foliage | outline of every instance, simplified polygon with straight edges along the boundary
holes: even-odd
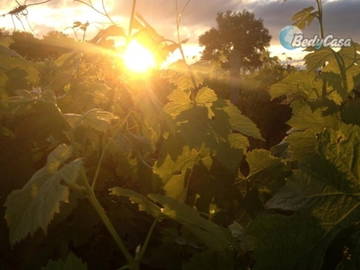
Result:
[[[210,60],[216,60],[225,63],[228,68],[233,71],[233,75],[237,76],[241,70],[239,69],[250,70],[260,67],[262,64],[260,52],[264,52],[265,47],[269,45],[270,38],[268,30],[264,28],[262,20],[255,18],[254,14],[245,10],[242,12],[232,12],[230,11],[219,13],[216,19],[217,23],[217,28],[212,28],[201,36],[200,35],[199,41],[205,48],[203,55],[203,59]]]
[[[169,227],[185,244],[175,238],[171,240],[171,244],[186,250],[183,259],[188,269],[200,263],[195,257],[189,262],[191,255],[213,253],[224,261],[237,256],[238,249],[233,246],[233,237],[225,221],[218,224],[210,220],[226,210],[212,210],[213,206],[224,204],[222,194],[217,187],[234,188],[235,176],[249,146],[248,137],[263,140],[261,132],[252,121],[240,112],[238,108],[226,100],[218,97],[215,91],[205,86],[199,88],[195,97],[191,96],[192,84],[187,75],[179,72],[158,71],[146,79],[150,84],[142,88],[125,73],[118,73],[122,68],[110,51],[99,49],[95,54],[93,47],[84,43],[72,47],[74,51],[63,55],[56,59],[33,63],[20,56],[8,47],[2,46],[5,71],[1,71],[3,82],[1,108],[4,142],[17,141],[22,138],[16,130],[19,119],[25,115],[34,116],[29,118],[30,123],[40,120],[47,126],[51,122],[57,126],[56,131],[50,126],[50,132],[45,134],[43,129],[37,130],[39,137],[29,137],[28,151],[21,154],[30,156],[30,160],[38,160],[38,168],[28,180],[11,191],[4,202],[6,222],[9,228],[10,243],[18,250],[19,242],[30,242],[39,237],[53,238],[54,231],[62,231],[62,224],[69,222],[80,211],[85,199],[95,209],[95,213],[85,215],[87,219],[96,214],[124,256],[110,263],[109,268],[122,266],[134,269],[146,266],[157,248],[169,244],[166,232],[152,246],[149,242],[157,225]],[[118,229],[121,214],[130,225],[137,219],[149,220],[151,215],[155,220],[147,234],[137,234],[131,226],[120,233]],[[8,84],[10,71],[22,69],[24,80],[24,85]],[[70,256],[65,261],[49,262],[47,268],[55,267],[67,269],[71,263],[80,263]],[[60,241],[67,252],[71,251],[74,242],[78,242],[73,234],[69,233]],[[226,176],[226,184],[214,178],[210,194],[205,188],[214,172],[223,172]],[[133,202],[137,202],[146,213],[138,212],[119,196],[114,206],[114,195],[128,196]],[[89,245],[98,232],[90,227],[80,242]],[[96,258],[81,253],[81,246],[76,246],[75,252],[84,255],[90,265],[96,265]],[[42,256],[33,262],[34,268],[47,265]],[[24,127],[30,135],[38,125]],[[39,108],[46,108],[53,113],[44,115]],[[229,201],[236,199],[240,192],[235,190]],[[126,241],[122,240],[125,234],[135,235]],[[147,227],[146,223],[139,224],[142,232]],[[119,206],[126,214],[116,213]],[[160,91],[163,86],[169,87],[165,92]],[[200,203],[196,202],[195,198],[201,198]],[[19,91],[24,87],[30,90]],[[226,162],[231,155],[231,162]]]
[[[282,81],[270,87],[273,99],[285,95],[291,103],[293,116],[287,123],[293,128],[289,135],[283,140],[281,153],[274,147],[274,151],[292,165],[292,171],[285,183],[271,199],[266,202],[267,213],[257,217],[249,227],[248,232],[257,238],[255,253],[256,263],[253,269],[270,269],[276,261],[276,269],[352,269],[357,263],[350,254],[357,254],[356,246],[348,248],[344,241],[348,236],[347,231],[359,222],[359,141],[358,117],[352,117],[356,112],[352,95],[356,89],[356,77],[359,73],[357,52],[358,44],[353,43],[351,48],[343,48],[337,52],[327,47],[317,50],[309,48],[310,53],[305,57],[307,70],[294,72]],[[316,11],[308,9],[294,15],[304,27],[311,21],[310,16],[318,16]],[[332,257],[328,256],[335,245],[337,250]],[[346,118],[342,111],[347,107]]]
[[[263,83],[270,81],[272,85],[269,92],[274,101],[290,103],[292,114],[287,124],[292,128],[282,142],[269,149],[254,149],[253,142],[267,139],[265,126],[256,125],[254,107],[234,105],[215,87],[211,77],[196,73],[189,75],[178,69],[154,70],[142,78],[131,76],[105,41],[113,35],[125,35],[121,28],[107,28],[92,42],[70,42],[70,51],[56,58],[34,62],[13,51],[9,37],[0,38],[0,118],[1,124],[0,135],[2,180],[0,199],[6,224],[0,223],[1,236],[5,235],[10,240],[1,246],[0,264],[9,269],[173,269],[177,270],[206,269],[357,269],[359,265],[360,171],[360,141],[358,84],[360,75],[358,51],[360,46],[355,43],[336,52],[331,49],[310,50],[305,59],[307,70],[281,69],[273,63],[252,75],[252,79],[261,78],[269,67],[278,77],[269,79],[265,77]],[[162,37],[142,20],[137,27],[141,28],[145,36],[161,40],[158,50],[163,57],[171,51]],[[296,18],[307,26],[310,19],[300,12]],[[244,100],[250,95],[264,97],[255,90],[249,94],[243,93]]]

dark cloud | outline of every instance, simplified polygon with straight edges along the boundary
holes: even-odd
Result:
[[[214,24],[216,15],[220,11],[232,10],[236,8],[238,4],[238,2],[227,0],[193,0],[188,5],[183,15],[183,27],[191,28],[194,32],[196,28],[207,28]],[[169,31],[174,31],[176,18],[176,2],[171,0],[149,0],[145,1],[138,1],[138,5],[137,10],[150,22],[166,34],[170,34]],[[131,9],[131,1],[117,1],[116,6],[112,13],[114,14],[128,16]],[[178,10],[182,10],[188,0],[178,0]]]
[[[315,0],[290,0],[286,1],[280,0],[276,1],[264,0],[255,1],[237,0],[193,0],[187,8],[183,18],[183,25],[190,29],[201,29],[205,30],[215,25],[216,13],[228,10],[239,10],[247,9],[255,13],[256,17],[263,19],[265,25],[270,31],[273,38],[273,43],[277,43],[278,34],[281,29],[287,25],[291,24],[291,18],[294,13],[308,6],[315,6]],[[339,0],[325,3],[324,12],[325,31],[340,37],[351,37],[355,40],[360,41],[359,17],[360,11],[360,0]],[[160,29],[166,33],[172,30],[176,15],[175,8],[175,1],[163,0],[148,0],[146,1],[139,1],[138,9],[146,18]],[[131,8],[131,1],[117,1],[114,14],[128,15]],[[314,22],[304,33],[310,35],[319,32],[317,22]],[[181,0],[179,6],[182,6],[187,0]]]
[[[359,19],[360,9],[360,0],[343,0],[341,1],[329,2],[324,5],[324,16],[325,32],[328,34],[333,34],[338,37],[351,37],[355,40],[359,41],[360,39]],[[269,28],[274,38],[273,41],[277,41],[277,36],[280,30],[285,26],[291,24],[291,18],[294,13],[306,7],[315,5],[313,0],[294,0],[285,2],[281,1],[264,4],[251,4],[246,7],[250,9],[259,17],[263,18],[265,26]],[[319,33],[319,25],[317,21],[314,21],[309,28],[305,30],[305,34],[311,35],[315,33]]]
[[[311,5],[315,6],[315,0],[289,0],[285,2],[284,0],[214,0],[192,0],[188,6],[184,14],[183,19],[184,32],[189,36],[193,36],[192,41],[196,41],[198,35],[215,25],[216,14],[223,11],[230,10],[238,11],[247,9],[255,13],[256,17],[263,19],[265,27],[267,27],[273,37],[273,43],[277,43],[278,33],[285,26],[291,24],[291,18],[294,13],[302,9]],[[324,13],[325,31],[340,37],[352,37],[355,41],[360,41],[359,17],[360,11],[360,0],[339,0],[337,1],[325,1]],[[137,10],[152,24],[163,34],[170,37],[174,35],[176,14],[175,0],[139,0]],[[112,15],[117,15],[128,17],[130,13],[132,1],[128,0],[114,0],[114,8],[111,12]],[[61,7],[80,6],[82,5],[71,0],[54,0],[45,5],[52,8],[57,9],[61,12]],[[319,31],[318,23],[314,22],[304,33],[310,35]],[[0,0],[0,9],[6,7],[12,7],[16,4],[14,0]],[[178,0],[180,9],[188,0]],[[90,7],[83,6],[84,10],[88,9],[91,14]],[[28,0],[29,3],[39,1],[37,0]],[[100,3],[100,0],[93,0],[94,3]],[[66,13],[62,16],[66,17]]]

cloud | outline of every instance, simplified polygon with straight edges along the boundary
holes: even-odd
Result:
[[[254,12],[257,18],[262,18],[265,26],[269,29],[273,39],[272,43],[278,44],[277,36],[280,30],[287,25],[291,24],[291,18],[294,13],[308,6],[315,6],[315,0],[289,0],[285,2],[284,0],[193,0],[188,6],[183,16],[183,28],[185,35],[200,34],[215,25],[216,13],[228,10],[236,10],[240,11],[246,9]],[[340,37],[347,37],[351,36],[354,40],[360,40],[360,32],[358,26],[358,19],[360,12],[360,0],[327,0],[324,6],[324,15],[325,31]],[[167,35],[173,35],[175,18],[176,18],[175,5],[175,1],[163,0],[149,0],[145,1],[139,1],[138,10],[146,18],[161,32]],[[117,0],[112,13],[128,16],[131,8],[131,1],[118,1]],[[319,32],[318,25],[315,21],[304,33],[311,35]],[[179,7],[183,6],[186,0],[179,0]],[[192,37],[193,41],[197,40],[197,37]]]
[[[324,18],[325,32],[342,38],[351,37],[355,40],[360,40],[360,32],[358,26],[358,17],[360,13],[360,0],[339,0],[337,1],[328,1],[324,6]],[[269,28],[272,35],[276,38],[280,30],[285,26],[291,24],[291,18],[294,13],[308,6],[315,6],[314,0],[293,0],[285,2],[281,1],[278,1],[266,4],[260,3],[253,3],[247,6],[252,11],[259,17],[263,18],[265,26]],[[312,35],[315,33],[319,33],[319,23],[315,20],[308,29],[305,30],[305,35]]]
[[[285,26],[291,24],[291,18],[294,13],[306,7],[316,5],[314,0],[259,0],[192,0],[185,10],[182,20],[182,38],[190,38],[191,45],[197,43],[199,36],[216,24],[216,13],[228,10],[240,11],[246,9],[255,13],[256,17],[263,19],[265,27],[269,29],[273,38],[272,46],[278,45],[278,33]],[[29,20],[38,33],[53,29],[62,31],[75,20],[87,21],[91,23],[91,34],[95,33],[102,22],[107,22],[106,18],[102,17],[88,7],[73,0],[54,0],[42,6],[34,6],[29,8]],[[324,13],[325,32],[343,38],[351,37],[356,41],[360,41],[360,32],[358,26],[358,20],[360,12],[360,0],[325,0]],[[138,2],[137,11],[143,15],[149,23],[153,25],[160,33],[168,38],[175,39],[175,29],[176,11],[175,0],[142,0]],[[132,0],[105,0],[107,9],[112,16],[126,28],[128,23]],[[15,0],[0,0],[0,15],[17,6]],[[12,19],[8,16],[0,18],[0,27],[12,28]],[[310,36],[319,32],[319,25],[315,21],[304,33]],[[178,0],[180,10],[188,0]],[[101,8],[101,0],[92,0],[100,10]],[[27,3],[35,3],[41,0],[28,0]]]

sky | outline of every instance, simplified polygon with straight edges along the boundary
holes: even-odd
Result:
[[[181,33],[183,39],[190,39],[185,47],[185,52],[189,58],[198,56],[202,49],[198,45],[198,37],[212,27],[216,26],[215,18],[217,13],[228,10],[239,11],[246,9],[255,13],[256,18],[262,18],[265,26],[269,30],[272,37],[271,45],[269,49],[272,54],[284,59],[291,57],[296,60],[301,58],[305,55],[300,49],[289,51],[279,45],[278,35],[282,28],[291,24],[291,18],[294,13],[308,6],[314,6],[315,0],[192,0],[187,7],[183,15]],[[53,0],[43,5],[28,7],[28,22],[35,34],[40,35],[52,30],[63,31],[72,35],[70,27],[74,21],[90,22],[89,38],[100,29],[105,27],[108,23],[106,19],[85,5],[73,0]],[[325,32],[340,38],[350,37],[356,41],[360,41],[359,15],[360,11],[360,0],[324,0],[324,12]],[[138,0],[137,11],[164,36],[171,39],[175,39],[176,28],[175,24],[176,16],[176,0]],[[108,12],[115,21],[127,28],[132,0],[104,0]],[[15,0],[0,0],[0,15],[6,13],[17,5]],[[0,17],[0,28],[14,29],[14,27],[10,16]],[[304,33],[309,37],[318,32],[318,25],[314,22]],[[96,7],[101,8],[101,0],[92,0]],[[178,0],[180,9],[188,0]],[[20,22],[15,19],[16,29],[22,29]],[[39,2],[44,0],[27,0],[27,4]],[[29,30],[27,22],[23,19],[24,26]],[[21,4],[26,0],[18,0]]]

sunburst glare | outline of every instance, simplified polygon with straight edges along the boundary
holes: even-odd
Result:
[[[156,62],[154,54],[148,49],[137,41],[135,40],[134,40],[129,43],[122,56],[125,65],[130,71],[138,73],[143,73],[148,71],[156,66]]]

